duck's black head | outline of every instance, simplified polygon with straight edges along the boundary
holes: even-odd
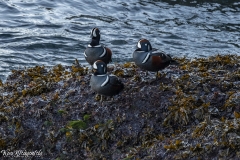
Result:
[[[90,37],[93,38],[98,38],[99,37],[100,39],[100,30],[99,29],[95,27],[95,29],[94,27],[91,31],[91,33]]]
[[[137,46],[138,49],[136,50],[139,50],[148,52],[148,51],[152,50],[152,47],[150,43],[147,39],[142,39],[138,41]]]
[[[94,27],[91,31],[90,38],[91,36],[92,40],[90,44],[91,46],[95,46],[99,45],[100,37],[100,30],[99,29],[95,27],[95,29]]]
[[[99,60],[98,60],[94,62],[93,67],[93,71],[94,75],[103,75],[107,73],[107,66],[103,61]]]

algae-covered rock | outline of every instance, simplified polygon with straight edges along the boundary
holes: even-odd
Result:
[[[193,59],[181,58],[175,58],[181,66],[170,66],[161,72],[159,78],[155,80],[155,74],[142,71],[132,62],[110,65],[107,71],[118,76],[125,85],[125,89],[118,95],[101,103],[89,85],[91,71],[84,67],[76,60],[72,66],[57,65],[53,67],[38,66],[22,70],[13,70],[5,82],[0,82],[1,101],[0,110],[0,150],[11,151],[21,150],[32,151],[41,151],[43,155],[34,158],[47,159],[104,159],[108,160],[115,159],[133,159],[137,160],[170,159],[240,159],[240,105],[240,69],[240,57],[235,55],[217,55],[207,58],[197,58]],[[8,158],[1,153],[0,159]]]

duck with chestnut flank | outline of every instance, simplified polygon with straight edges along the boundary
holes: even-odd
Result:
[[[112,61],[112,53],[110,49],[101,45],[99,42],[100,40],[100,30],[97,28],[93,28],[91,31],[91,35],[90,35],[92,39],[90,44],[87,47],[84,52],[84,56],[87,62],[91,65],[93,65],[94,62],[98,60],[102,60],[103,62],[107,64]]]
[[[173,64],[174,65],[178,65],[178,62],[177,62],[170,57],[170,55],[168,55],[153,48],[152,47],[150,43],[147,39],[140,39],[137,44],[137,48],[133,53],[133,60],[137,66],[144,70],[155,72],[157,72],[156,77],[157,79],[158,77],[158,71],[162,70],[168,66]]]
[[[93,65],[93,75],[91,76],[90,83],[91,88],[96,92],[96,93],[101,95],[101,102],[102,100],[102,96],[113,96],[118,94],[123,90],[124,86],[122,82],[114,75],[108,75],[107,72],[107,66],[103,61],[99,60],[97,60]]]

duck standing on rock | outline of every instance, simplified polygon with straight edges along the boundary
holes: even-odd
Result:
[[[165,53],[161,52],[156,49],[153,49],[150,43],[147,39],[140,39],[137,44],[137,48],[133,53],[133,60],[137,66],[144,70],[155,72],[157,72],[156,77],[157,80],[158,76],[158,71],[163,69],[172,64],[174,65],[178,65],[178,62],[177,62],[170,57],[170,55],[166,55]]]
[[[102,60],[103,62],[107,64],[112,61],[112,53],[110,49],[99,44],[100,38],[100,30],[97,28],[93,28],[91,31],[91,35],[90,35],[92,39],[90,44],[89,44],[84,52],[84,56],[87,62],[91,65],[93,65],[94,62],[98,60]]]
[[[124,86],[122,82],[114,75],[108,75],[107,72],[107,66],[103,61],[99,60],[97,60],[93,65],[93,75],[91,76],[90,83],[91,88],[92,88],[96,93],[101,95],[101,102],[103,97],[102,96],[113,96],[118,94],[123,90]]]

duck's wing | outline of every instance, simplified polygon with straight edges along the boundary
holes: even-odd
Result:
[[[156,50],[151,52],[151,56],[156,56],[160,57],[162,62],[165,63],[163,62],[168,62],[172,60],[172,58],[168,55],[161,51]]]
[[[166,63],[170,62],[171,65],[178,65],[180,64],[176,61],[172,59],[170,55],[165,53],[161,51],[162,52],[158,51],[152,51],[151,54],[153,56],[159,56],[160,57],[162,62],[165,63]]]
[[[113,75],[109,75],[110,78],[109,83],[110,84],[113,86],[123,88],[124,86],[124,84],[119,80],[117,76]]]

